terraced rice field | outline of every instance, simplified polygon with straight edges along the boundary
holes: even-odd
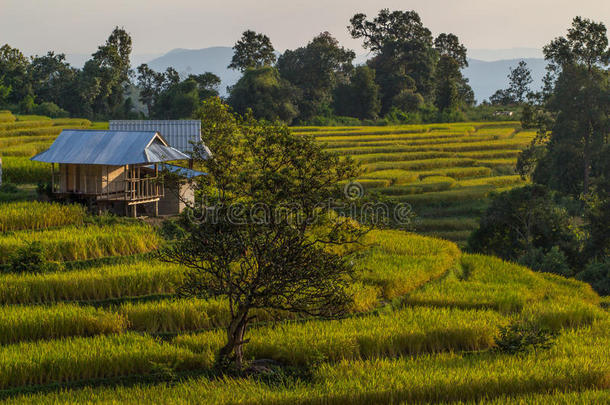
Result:
[[[365,248],[350,257],[357,270],[351,293],[354,298],[350,316],[335,320],[313,319],[277,311],[257,311],[257,322],[248,330],[247,358],[270,358],[297,371],[294,375],[275,377],[215,378],[212,369],[216,353],[223,343],[228,317],[227,303],[221,299],[186,299],[175,294],[185,275],[181,267],[156,261],[150,252],[164,243],[152,227],[126,220],[108,221],[91,220],[80,208],[37,202],[0,202],[0,351],[0,401],[7,403],[274,403],[439,403],[443,402],[602,403],[610,401],[610,319],[607,299],[600,299],[587,284],[541,273],[487,256],[465,254],[451,241],[395,230],[373,231],[366,236]],[[475,223],[491,191],[515,186],[521,181],[510,171],[517,153],[531,135],[504,124],[454,124],[381,128],[296,128],[301,133],[314,133],[332,149],[347,151],[365,166],[360,181],[370,193],[412,203],[419,215],[418,231],[462,241]],[[500,329],[517,322],[534,322],[558,333],[550,348],[519,355],[504,354],[496,350]],[[13,273],[6,264],[14,253],[31,242],[39,242],[60,265],[42,273]],[[0,126],[45,121],[39,117],[20,118],[0,113]],[[8,156],[10,174],[12,159],[28,159],[23,156]]]
[[[351,254],[358,273],[353,286],[354,303],[351,316],[336,320],[302,318],[277,311],[258,311],[257,320],[248,333],[247,358],[269,358],[302,371],[299,377],[279,381],[250,378],[214,378],[211,374],[215,355],[223,342],[229,312],[225,300],[186,299],[175,296],[184,270],[140,254],[161,244],[153,228],[129,222],[94,226],[86,217],[67,223],[56,205],[40,203],[0,203],[0,210],[10,207],[15,219],[0,238],[4,258],[28,240],[45,241],[63,267],[39,274],[5,272],[0,278],[0,397],[7,403],[144,402],[163,403],[206,399],[206,403],[358,403],[471,401],[483,400],[506,401],[605,400],[610,379],[610,316],[588,284],[539,273],[491,257],[463,254],[454,243],[395,230],[370,232],[366,237],[364,250]],[[494,350],[500,328],[520,320],[536,322],[560,333],[550,349],[519,356],[498,353]],[[19,210],[48,211],[56,221],[24,220]],[[127,246],[140,246],[136,252],[123,247]]]
[[[85,119],[72,119],[68,118],[52,119],[42,116],[30,116],[26,115],[16,116],[8,112],[0,112],[0,157],[3,163],[3,181],[18,184],[35,184],[49,181],[51,174],[50,165],[30,161],[29,158],[38,153],[46,150],[61,131],[66,128],[82,129],[91,127],[91,122]]]
[[[463,246],[471,231],[475,229],[482,211],[486,208],[490,193],[521,185],[524,181],[514,172],[517,156],[534,136],[533,132],[521,130],[517,122],[492,122],[394,126],[384,127],[293,127],[294,133],[312,135],[330,150],[352,157],[363,165],[363,173],[357,181],[362,184],[368,193],[374,193],[382,197],[411,204],[417,216],[413,224],[416,232],[426,235],[441,237],[455,242]],[[30,157],[48,148],[62,128],[107,128],[107,123],[94,123],[81,119],[51,119],[39,116],[15,116],[5,111],[0,122],[0,156],[3,160],[4,180],[15,184],[35,184],[49,180],[50,165],[29,161]]]
[[[471,232],[477,227],[478,219],[487,205],[490,193],[521,185],[524,181],[514,171],[517,157],[521,150],[529,144],[536,133],[521,130],[519,124],[514,122],[491,122],[487,123],[466,123],[377,127],[293,127],[295,133],[312,135],[330,150],[352,157],[363,165],[363,173],[358,180],[368,193],[411,204],[417,216],[413,224],[418,233],[445,238],[463,245]]]

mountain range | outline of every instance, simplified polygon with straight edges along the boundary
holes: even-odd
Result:
[[[507,87],[510,68],[517,66],[520,60],[525,60],[532,73],[533,82],[532,89],[537,90],[541,87],[546,65],[539,49],[531,48],[516,48],[512,49],[491,49],[469,50],[470,58],[468,67],[463,71],[474,91],[477,102],[481,102],[489,98],[496,90]],[[231,47],[218,46],[199,49],[174,49],[162,55],[149,54],[133,55],[132,60],[135,66],[145,62],[154,70],[163,71],[171,66],[184,75],[211,72],[219,76],[222,81],[219,91],[225,97],[227,93],[227,86],[233,85],[240,78],[240,72],[226,68],[234,54]],[[67,55],[67,60],[76,66],[82,65],[87,58],[82,55]],[[355,62],[359,64],[365,62],[369,55],[358,55]]]

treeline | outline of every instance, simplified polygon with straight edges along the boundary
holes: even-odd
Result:
[[[528,178],[534,184],[497,195],[482,220],[479,229],[472,234],[469,243],[471,249],[521,263],[537,270],[575,277],[588,282],[602,295],[610,295],[610,69],[610,51],[606,26],[602,23],[576,17],[566,36],[554,39],[543,49],[545,58],[549,63],[542,91],[528,93],[516,84],[529,82],[522,65],[510,73],[515,76],[508,89],[498,92],[498,98],[523,103],[522,127],[537,129],[538,135],[529,147],[520,154],[516,169],[524,178]]]
[[[303,47],[286,51],[278,57],[269,37],[247,30],[234,47],[234,56],[229,67],[243,72],[241,79],[229,89],[228,103],[240,114],[251,108],[255,117],[301,124],[323,124],[365,122],[414,122],[454,121],[464,119],[463,112],[475,104],[474,93],[460,71],[467,66],[467,51],[454,34],[440,34],[435,38],[415,11],[390,11],[385,9],[372,19],[363,14],[353,15],[348,28],[352,37],[362,40],[371,57],[365,65],[355,66],[355,52],[345,48],[328,32],[321,33]],[[218,95],[219,77],[211,73],[182,77],[173,67],[159,73],[144,64],[132,70],[130,58],[133,40],[124,29],[117,27],[80,70],[70,66],[64,55],[51,52],[43,56],[25,57],[19,50],[6,45],[0,48],[0,107],[20,113],[37,113],[54,117],[70,115],[98,119],[142,117],[159,118],[185,118],[195,116],[203,100]]]
[[[18,49],[5,45],[0,48],[0,108],[23,114],[38,114],[53,117],[75,116],[96,119],[153,117],[158,118],[184,118],[192,116],[205,98],[218,95],[216,88],[220,83],[220,78],[210,73],[182,77],[172,68],[163,73],[154,72],[145,65],[138,68],[136,73],[131,67],[132,38],[124,29],[116,27],[105,42],[79,70],[67,62],[64,54],[57,54],[51,51],[43,56],[26,57]],[[136,108],[138,101],[144,105],[144,112]]]
[[[363,45],[372,55],[365,65],[354,66],[355,53],[341,46],[330,33],[324,32],[312,39],[306,46],[286,51],[277,58],[271,40],[265,35],[247,30],[234,47],[234,57],[229,67],[243,72],[243,77],[230,89],[229,104],[238,112],[243,113],[250,108],[256,117],[271,120],[279,119],[289,123],[325,125],[336,123],[350,123],[356,120],[370,121],[413,122],[454,121],[463,119],[463,110],[475,104],[473,92],[460,70],[467,66],[467,51],[454,34],[441,34],[434,38],[430,30],[424,26],[419,15],[413,11],[390,11],[384,8],[373,20],[362,14],[353,15],[348,28],[352,38],[363,39]]]
[[[65,54],[56,54],[51,51],[43,56],[25,57],[18,49],[5,45],[0,48],[0,106],[19,113],[28,114],[34,113],[53,117],[74,116],[91,118],[98,117],[128,117],[133,109],[132,99],[126,96],[131,75],[130,58],[132,47],[132,39],[126,31],[117,27],[85,64],[82,69],[75,68],[65,61]]]

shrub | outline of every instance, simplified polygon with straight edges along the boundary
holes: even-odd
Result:
[[[0,193],[16,193],[19,191],[16,185],[12,183],[2,183],[0,186]]]
[[[576,278],[580,280],[588,283],[601,295],[610,295],[610,260],[606,260],[605,262],[595,262],[591,263],[581,272],[576,275]]]
[[[50,102],[43,102],[35,107],[33,110],[34,113],[39,115],[46,116],[54,118],[64,118],[69,116],[69,113],[65,110],[61,108],[54,103]]]
[[[179,224],[176,220],[168,219],[163,222],[159,231],[162,237],[168,240],[173,240],[182,238],[186,235],[185,231]]]
[[[527,252],[518,260],[519,264],[523,265],[537,271],[557,274],[566,277],[573,276],[574,272],[567,263],[567,259],[565,255],[557,246],[553,246],[546,254],[541,248],[535,248]]]
[[[19,273],[41,273],[56,269],[58,265],[47,262],[43,245],[39,242],[32,242],[20,247],[10,258],[8,269],[12,272]]]
[[[534,323],[514,323],[500,329],[500,334],[495,343],[499,352],[511,354],[525,353],[537,350],[550,348],[552,344],[552,339],[556,336],[551,330],[541,327]]]

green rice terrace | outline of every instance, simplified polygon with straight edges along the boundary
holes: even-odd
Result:
[[[514,122],[499,122],[495,123],[472,123],[413,125],[386,127],[295,127],[295,133],[312,135],[330,150],[350,156],[362,164],[364,174],[357,180],[368,193],[376,193],[382,197],[411,204],[416,216],[414,227],[417,233],[449,239],[463,246],[469,235],[477,226],[479,217],[487,205],[487,198],[491,192],[499,192],[523,184],[524,180],[515,173],[516,159],[521,150],[527,146],[535,136],[534,132],[521,130],[519,124]]]
[[[185,274],[181,267],[157,261],[153,252],[165,243],[155,228],[145,223],[126,218],[89,216],[81,207],[34,201],[36,181],[47,179],[49,168],[29,161],[28,157],[48,147],[63,127],[91,127],[87,120],[53,120],[42,117],[17,117],[3,112],[0,117],[0,147],[5,181],[19,184],[18,191],[0,195],[0,332],[0,399],[8,403],[265,403],[475,403],[607,403],[610,399],[610,317],[606,304],[586,283],[528,269],[493,257],[463,253],[454,241],[463,242],[475,224],[490,192],[516,186],[522,182],[513,172],[516,156],[533,136],[512,124],[458,124],[369,128],[294,128],[300,133],[311,133],[328,147],[361,161],[365,171],[359,180],[369,191],[411,203],[419,216],[418,231],[445,239],[394,230],[371,231],[364,240],[365,248],[350,255],[357,270],[350,315],[334,320],[305,318],[279,311],[259,313],[248,334],[245,357],[271,359],[286,367],[287,373],[277,378],[249,377],[217,377],[212,371],[216,352],[222,345],[229,316],[227,301],[183,298],[176,294]],[[13,272],[7,262],[33,243],[44,248],[50,261],[46,270],[38,273]],[[544,347],[513,353],[515,327],[536,323],[551,336]]]

